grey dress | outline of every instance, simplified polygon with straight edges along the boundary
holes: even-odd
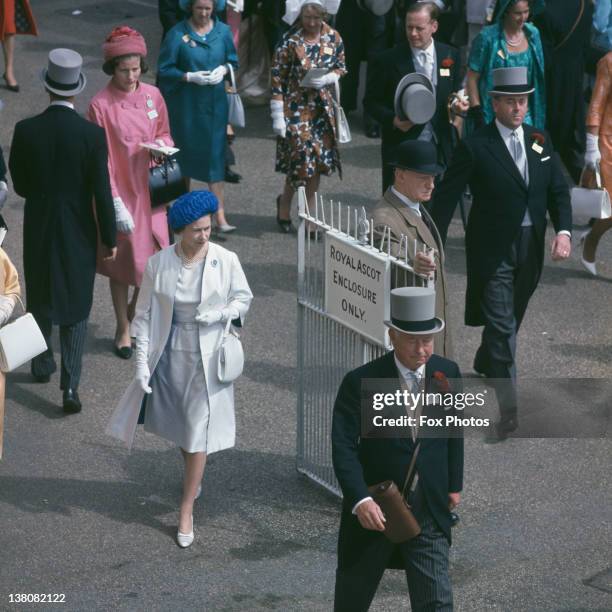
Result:
[[[147,398],[145,417],[145,430],[175,443],[187,452],[206,452],[207,446],[209,415],[209,400],[199,343],[199,324],[195,321],[196,311],[201,299],[203,273],[205,261],[201,261],[191,267],[181,266],[176,289],[171,331],[163,353],[151,379],[152,394]]]

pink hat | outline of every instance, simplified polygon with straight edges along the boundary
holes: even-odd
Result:
[[[102,46],[105,62],[117,57],[128,55],[139,55],[143,57],[147,56],[147,49],[145,41],[141,34],[128,26],[119,26],[113,29]]]

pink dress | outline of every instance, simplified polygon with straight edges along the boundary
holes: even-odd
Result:
[[[117,233],[117,257],[112,263],[98,260],[97,272],[126,285],[140,286],[143,274],[148,258],[160,249],[169,245],[169,239],[165,206],[151,208],[148,186],[150,155],[140,144],[161,139],[167,145],[173,145],[166,106],[161,94],[156,87],[140,82],[135,92],[130,93],[119,90],[111,82],[92,99],[87,118],[105,129],[109,153],[108,164],[113,197],[120,197],[133,217],[135,228],[132,234]]]

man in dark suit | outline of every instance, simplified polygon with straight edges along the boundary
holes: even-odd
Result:
[[[51,101],[50,106],[40,115],[20,121],[15,128],[10,154],[9,165],[16,192],[26,199],[24,223],[24,265],[28,310],[34,315],[49,347],[46,352],[32,360],[31,371],[37,382],[48,382],[56,367],[50,343],[52,323],[60,325],[61,367],[60,387],[63,391],[63,407],[66,412],[77,412],[82,410],[78,390],[87,322],[92,303],[96,264],[96,247],[99,228],[102,258],[113,259],[116,253],[115,214],[108,173],[106,140],[104,130],[79,116],[74,109],[74,97],[84,89],[87,80],[81,71],[82,59],[78,53],[67,49],[55,49],[50,52],[48,68],[43,71],[42,78]]]
[[[502,418],[497,427],[498,438],[502,440],[518,426],[515,382],[516,337],[530,298],[538,284],[544,260],[544,243],[548,212],[556,231],[551,250],[552,260],[565,260],[571,253],[571,208],[568,188],[548,135],[522,123],[528,107],[528,96],[533,90],[527,82],[527,68],[501,68],[493,71],[493,103],[496,119],[461,142],[446,173],[433,198],[432,216],[444,241],[459,196],[468,183],[474,197],[466,230],[467,283],[465,323],[471,326],[484,326],[481,343],[474,362],[474,370],[491,378],[501,380],[496,390]]]
[[[433,336],[444,328],[444,322],[435,316],[435,291],[429,288],[403,287],[391,291],[391,320],[386,322],[394,351],[347,374],[340,387],[334,407],[332,430],[332,456],[335,473],[343,493],[343,502],[339,536],[334,612],[367,612],[385,568],[405,569],[412,610],[418,612],[427,610],[452,611],[452,593],[448,570],[448,554],[451,541],[451,510],[459,503],[463,477],[463,439],[460,435],[451,437],[426,437],[419,428],[412,427],[405,437],[367,437],[362,430],[362,382],[373,379],[395,379],[398,389],[433,391],[440,379],[450,387],[450,379],[460,379],[457,363],[433,354]],[[384,536],[385,520],[381,508],[370,495],[368,486],[392,479],[402,491],[413,456],[415,460],[415,475],[406,491],[408,501],[421,528],[421,534],[405,543],[394,544]],[[423,414],[430,407],[422,406]]]
[[[439,10],[435,4],[427,2],[413,4],[408,8],[406,16],[406,28],[407,42],[375,55],[368,64],[367,81],[364,103],[365,110],[381,124],[382,136],[383,194],[393,181],[393,169],[390,165],[393,151],[400,142],[409,139],[429,140],[435,143],[438,151],[438,162],[447,164],[451,156],[455,138],[449,119],[447,106],[450,95],[461,88],[461,76],[459,52],[454,48],[433,40],[433,34],[437,31]],[[436,101],[436,111],[431,121],[423,125],[415,125],[408,120],[401,120],[395,113],[394,100],[397,87],[403,76],[415,72],[426,75],[434,85]]]

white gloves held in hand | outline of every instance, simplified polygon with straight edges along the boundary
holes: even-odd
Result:
[[[8,187],[6,182],[4,181],[0,181],[0,210],[2,209],[8,198]]]
[[[313,88],[319,90],[328,85],[334,84],[339,80],[340,76],[337,72],[332,71],[322,76],[312,78],[310,85]]]
[[[221,65],[210,71],[186,72],[186,81],[200,86],[209,85],[216,85],[220,83],[228,72],[226,65]]]
[[[136,371],[135,378],[138,382],[140,387],[144,393],[149,394],[152,392],[149,382],[151,376],[148,364],[148,348],[149,344],[148,339],[136,338],[136,349],[134,354],[136,367]]]
[[[15,305],[15,298],[11,295],[0,295],[0,327],[7,323],[11,316],[13,312]]]
[[[235,309],[230,307],[231,308],[225,308],[221,310],[206,310],[202,312],[198,312],[195,318],[197,322],[204,326],[208,326],[219,322],[226,323],[228,320],[238,318],[239,314]]]
[[[587,133],[586,136],[586,149],[585,153],[584,162],[585,166],[592,168],[596,168],[599,164],[601,159],[601,155],[598,144],[599,138],[598,136],[593,134]]]
[[[122,233],[129,234],[133,232],[135,226],[133,218],[120,197],[114,197],[113,201],[115,212],[117,230]]]
[[[282,100],[278,100],[272,99],[270,102],[270,107],[273,129],[274,134],[284,138],[286,134],[286,122],[284,114],[284,104]]]

